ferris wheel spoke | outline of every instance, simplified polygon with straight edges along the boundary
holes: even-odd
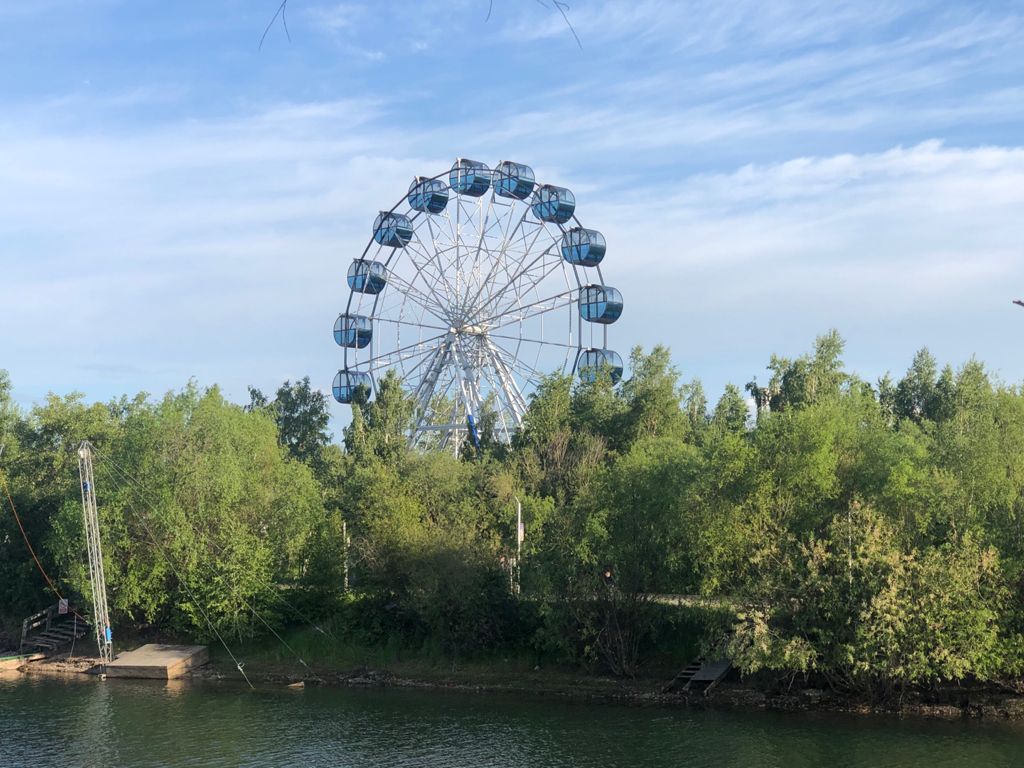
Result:
[[[507,248],[503,252],[503,257],[500,262],[504,271],[504,279],[509,280],[509,284],[498,291],[488,290],[486,299],[477,311],[484,311],[487,307],[495,305],[513,284],[517,283],[521,278],[513,273],[510,268],[511,264],[520,254]],[[527,245],[524,241],[521,257],[524,262],[534,250],[541,236],[546,230],[543,226],[539,226],[532,239]],[[531,264],[521,271],[522,276],[528,274],[537,267]],[[498,275],[495,273],[496,280]]]
[[[487,276],[482,282],[472,301],[472,305],[477,305],[484,290],[490,286],[492,279],[496,277],[499,266],[505,269],[506,278],[508,274],[508,264],[510,252],[516,256],[515,250],[511,247],[515,239],[505,238],[502,243],[497,256],[493,259],[492,264]],[[527,246],[525,233],[523,240],[523,258],[525,261],[539,236],[547,230],[542,223],[537,223],[533,240]],[[530,210],[530,206],[526,205],[513,233],[513,238],[522,226]],[[477,310],[481,311],[491,303],[494,294],[489,292],[487,299]]]
[[[528,217],[532,210],[530,205],[527,202],[523,207],[523,211],[517,222],[515,227],[510,233],[506,233],[504,240],[506,244],[514,241],[517,236],[520,229],[526,222]],[[539,222],[536,223],[543,229],[543,224]]]
[[[502,306],[497,306],[491,310],[500,314],[514,309],[521,296],[528,295],[545,280],[563,266],[560,260],[551,263],[539,276],[528,273],[523,276],[523,282],[517,286],[517,290],[504,292],[510,299]],[[499,300],[503,297],[499,296]]]
[[[526,362],[518,352],[519,346],[515,346],[517,351],[513,351],[509,349],[502,343],[497,340],[490,341],[492,346],[502,357],[508,364],[520,370],[521,374],[525,375],[529,378],[546,376],[546,372],[542,371]]]
[[[407,244],[405,248],[410,260],[415,267],[418,275],[440,304],[447,305],[451,303],[452,295],[452,287],[448,282],[441,268],[435,264],[427,250],[426,245],[419,237],[418,231],[414,231],[414,238]],[[445,298],[441,298],[436,289],[437,284],[442,286]],[[422,265],[414,258],[417,254],[425,258]],[[436,251],[433,259],[438,261]],[[429,273],[427,269],[428,265],[431,269]]]
[[[487,338],[495,338],[548,346],[572,349],[578,349],[580,345],[569,344],[547,340],[537,339],[531,338],[527,336],[517,336],[498,334],[487,331]]]
[[[397,287],[397,291],[388,291],[379,297],[384,301],[377,305],[382,307],[388,306],[392,309],[397,309],[403,306],[406,298],[431,317],[442,322],[446,322],[445,318],[439,315],[441,311],[431,299],[406,281],[393,273],[389,273],[388,280]],[[396,300],[397,303],[385,304],[388,300]],[[383,314],[375,310],[375,314]]]
[[[419,331],[447,331],[445,319],[439,322],[435,312],[423,306],[422,300],[417,296],[410,296],[398,288],[380,295],[382,300],[373,305],[370,320],[391,326],[396,338],[400,344],[402,331],[413,328]]]
[[[455,247],[455,272],[456,276],[462,275],[462,223],[463,199],[461,195],[457,195],[456,200],[456,218],[454,224],[452,243]],[[456,292],[456,303],[458,303],[459,298]]]
[[[486,302],[477,310],[482,313],[486,311],[493,311],[495,305],[522,276],[532,271],[539,261],[541,264],[548,255],[555,244],[554,242],[527,265],[514,274],[511,279],[495,291],[491,292]]]
[[[488,325],[488,330],[499,328],[550,312],[565,306],[575,303],[576,289],[571,289],[538,301],[518,307],[519,314],[511,314],[507,312],[499,313],[485,319],[477,321],[477,325]]]
[[[443,277],[427,269],[429,262],[422,264],[417,260],[416,255],[420,252],[412,246],[419,241],[413,240],[403,249],[415,269],[415,274],[409,284],[416,284],[417,278],[427,293],[431,296],[438,306],[445,306],[451,303],[447,285],[443,281]],[[446,295],[442,297],[438,292],[438,284]]]
[[[512,280],[502,288],[495,292],[489,303],[491,309],[502,304],[502,300],[510,296],[515,300],[522,296],[528,295],[531,290],[536,288],[544,282],[550,274],[563,266],[561,254],[551,252],[558,244],[553,242],[535,259],[513,276]],[[510,307],[512,302],[505,306]]]
[[[370,316],[371,321],[375,323],[379,322],[411,327],[449,332],[451,328],[446,328],[442,326],[432,325],[403,320],[396,320],[391,318],[376,316]]]
[[[367,368],[372,371],[384,365],[388,365],[414,358],[427,353],[443,345],[448,334],[444,333],[424,339],[389,352],[374,356],[364,361],[355,361],[358,366]],[[439,343],[430,345],[435,341]]]
[[[445,273],[444,267],[441,261],[441,254],[443,249],[439,248],[440,234],[440,229],[435,233],[433,218],[429,216],[425,218],[430,236],[431,249],[433,253],[433,260],[438,273],[444,280],[446,288],[446,294],[450,297],[455,296],[455,287],[450,284]],[[426,252],[428,245],[419,238],[419,230],[416,234],[417,242],[421,244]]]
[[[492,347],[499,359],[512,368],[517,370],[526,380],[533,384],[535,384],[544,378],[547,374],[536,369],[510,353],[510,352],[497,344],[493,344]]]
[[[499,247],[493,249],[486,246],[485,236],[501,236],[501,218],[494,215],[496,197],[493,196],[487,212],[488,218],[483,222],[475,266],[478,270],[477,275],[476,285],[466,287],[475,290],[472,294],[467,290],[465,305],[473,314],[479,314],[479,301],[482,294],[492,285],[494,277],[500,269],[506,269],[508,255],[503,242],[499,242]],[[481,248],[487,253],[487,265],[480,265],[480,259]],[[511,212],[515,208],[510,204],[500,203],[506,213]],[[481,266],[486,266],[486,274],[481,278],[482,271]],[[512,220],[507,215],[505,219]]]
[[[510,254],[515,255],[510,246],[516,234],[525,221],[530,209],[530,205],[525,205],[521,215],[516,222],[515,229],[510,233],[509,228],[514,217],[507,217],[506,227],[497,253],[492,261],[492,265],[473,300],[474,305],[478,304],[481,295],[495,277],[499,266],[503,269],[507,278],[509,273],[508,264]],[[524,248],[523,258],[527,257],[529,250]],[[542,231],[544,225],[538,225]]]
[[[370,361],[360,365],[360,370],[366,368],[367,372],[376,373],[382,369],[408,362],[427,355],[437,347],[432,348],[416,349],[402,353],[394,352],[380,355],[373,359],[372,364]]]
[[[494,206],[494,200],[496,196],[492,192],[489,198],[486,208],[481,205],[481,221],[479,227],[478,236],[473,261],[474,266],[479,265],[481,251],[484,249],[484,244],[488,228],[488,221],[490,221]]]
[[[436,302],[417,288],[394,272],[388,272],[388,280],[396,284],[404,295],[411,299],[429,314],[443,322],[447,321],[444,305]]]

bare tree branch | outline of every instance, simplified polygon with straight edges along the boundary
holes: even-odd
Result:
[[[569,4],[561,0],[550,0],[550,5],[547,0],[535,0],[538,4],[545,8],[550,9],[554,8],[560,13],[571,32],[581,50],[583,48],[582,43],[568,16]]]
[[[270,30],[279,16],[281,18],[286,36],[290,44],[291,41],[290,34],[287,22],[286,13],[288,0],[282,0],[277,10],[265,29],[261,37],[259,44],[260,51],[264,42]]]
[[[568,16],[569,4],[561,0],[534,0],[542,7],[549,10],[557,10],[562,17],[580,48],[583,48],[582,43]],[[290,43],[291,39],[286,16],[288,0],[282,0],[275,13],[264,30],[259,43],[259,49],[261,50],[269,32],[280,17],[287,38]],[[489,21],[493,12],[494,0],[489,0],[488,9],[485,19],[485,23]]]

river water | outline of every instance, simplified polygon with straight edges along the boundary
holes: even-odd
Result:
[[[0,677],[0,768],[111,768],[134,766],[198,767],[205,766],[360,766],[388,768],[520,768],[654,768],[663,766],[761,768],[941,768],[1024,767],[1024,727],[1006,723],[950,722],[811,714],[733,713],[584,704],[477,694],[374,689],[246,690],[231,684],[164,683],[149,681]]]

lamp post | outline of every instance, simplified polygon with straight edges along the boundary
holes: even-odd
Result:
[[[510,569],[510,575],[512,583],[512,593],[517,596],[520,594],[520,567],[522,546],[525,536],[525,531],[522,516],[522,507],[518,496],[514,497],[516,504],[516,553]]]

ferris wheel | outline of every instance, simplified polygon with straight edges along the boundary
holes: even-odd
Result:
[[[570,371],[590,381],[603,372],[617,382],[623,373],[622,358],[607,345],[608,328],[623,312],[621,292],[605,284],[600,267],[606,251],[606,239],[597,230],[584,228],[575,215],[575,196],[567,188],[537,183],[531,167],[505,160],[492,170],[480,162],[459,158],[450,170],[433,177],[415,177],[405,198],[376,217],[368,245],[347,269],[348,299],[334,326],[334,339],[343,351],[343,364],[334,379],[333,394],[338,403],[351,404],[373,396],[380,377],[390,368],[399,375],[415,406],[409,437],[412,444],[454,447],[456,451],[466,438],[478,443],[477,426],[485,417],[495,438],[508,443],[527,411],[527,396],[545,374]]]

